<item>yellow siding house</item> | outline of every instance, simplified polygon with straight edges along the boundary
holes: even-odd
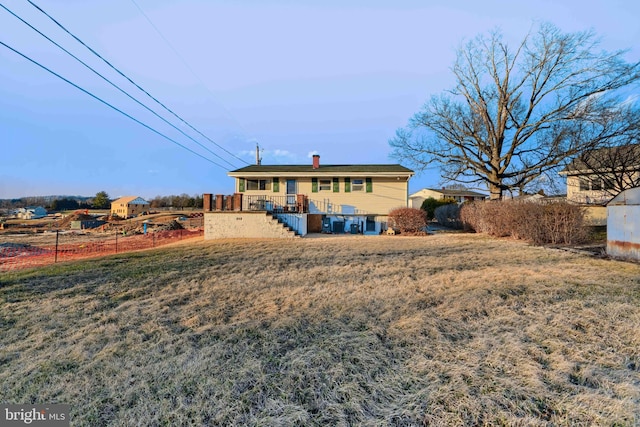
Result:
[[[150,204],[139,196],[127,196],[126,197],[122,197],[116,200],[111,203],[111,215],[120,217],[121,218],[127,218],[139,215],[144,212],[149,210]]]
[[[379,233],[384,229],[389,211],[396,208],[408,206],[408,182],[414,171],[397,164],[320,165],[320,156],[314,155],[312,165],[252,165],[229,172],[229,176],[235,178],[235,192],[242,195],[243,210],[251,208],[281,211],[300,211],[299,203],[302,195],[305,202],[305,211],[312,215],[322,215],[325,227],[330,222],[338,222],[346,231],[355,230],[362,232]]]

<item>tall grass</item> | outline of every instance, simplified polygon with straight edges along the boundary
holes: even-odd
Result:
[[[640,415],[640,265],[603,260],[474,235],[437,235],[428,237],[368,236],[317,239],[212,241],[0,276],[0,401],[12,403],[71,403],[73,426],[128,425],[584,425],[638,425]]]

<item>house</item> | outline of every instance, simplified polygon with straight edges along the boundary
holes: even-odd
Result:
[[[592,150],[581,156],[574,158],[559,174],[566,177],[567,193],[567,200],[575,203],[591,205],[605,205],[618,193],[625,189],[635,187],[640,184],[640,144],[629,144],[624,146],[609,147]]]
[[[32,207],[20,208],[16,211],[16,217],[20,219],[38,219],[43,218],[47,216],[47,211],[41,206],[36,207]]]
[[[606,250],[608,255],[616,257],[640,261],[640,187],[636,187],[622,192],[610,201],[607,206],[607,245]]]
[[[127,218],[139,215],[149,210],[150,204],[139,196],[127,196],[126,197],[122,197],[112,202],[110,212],[112,216],[116,216],[122,218]]]
[[[397,164],[320,165],[320,155],[314,155],[312,163],[307,165],[263,165],[258,161],[253,165],[234,170],[227,174],[234,179],[235,194],[224,200],[219,195],[215,195],[215,204],[212,195],[205,195],[205,239],[213,217],[207,215],[207,211],[259,213],[263,218],[266,212],[271,219],[275,216],[301,235],[311,232],[342,232],[376,234],[385,230],[389,211],[395,208],[408,206],[408,182],[414,171]],[[218,224],[217,231],[208,235],[218,237],[232,237],[219,234],[226,230],[234,229],[234,237],[263,237],[257,225],[248,226],[250,221],[259,222],[263,220],[247,216],[232,215],[231,225],[222,226],[223,215],[215,217]],[[243,226],[238,228],[239,221],[243,221]],[[255,231],[248,232],[253,227]]]
[[[410,206],[417,209],[421,208],[423,202],[428,198],[433,198],[437,200],[444,199],[452,199],[459,203],[467,201],[485,200],[487,196],[481,193],[466,189],[462,189],[446,188],[444,187],[440,189],[426,188],[414,193],[409,196]]]

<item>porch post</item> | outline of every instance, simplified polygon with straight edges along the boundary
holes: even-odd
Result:
[[[233,197],[233,209],[236,211],[242,211],[242,193],[235,193]]]
[[[210,212],[212,209],[212,194],[206,193],[203,196],[203,210],[206,212]]]

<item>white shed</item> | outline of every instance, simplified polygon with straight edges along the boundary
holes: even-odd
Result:
[[[640,187],[625,190],[609,202],[607,206],[607,254],[614,257],[636,260],[640,260]]]

